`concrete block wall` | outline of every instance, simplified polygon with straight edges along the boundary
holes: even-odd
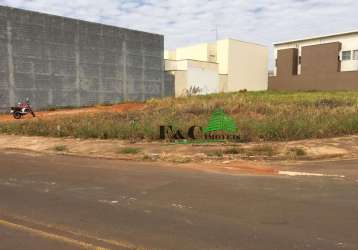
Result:
[[[169,72],[165,72],[164,78],[165,83],[164,94],[166,96],[175,96],[175,76]]]
[[[106,103],[116,103],[127,100],[140,101],[155,97],[162,97],[171,92],[165,89],[164,78],[164,37],[160,35],[136,31],[34,12],[0,6],[0,109],[5,109],[28,97],[32,100],[32,104],[37,108],[43,108],[51,106],[85,106]]]

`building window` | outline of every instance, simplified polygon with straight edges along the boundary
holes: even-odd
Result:
[[[358,60],[358,50],[354,50],[353,53],[353,60]]]
[[[342,54],[342,61],[352,60],[351,59],[351,51],[343,51]]]

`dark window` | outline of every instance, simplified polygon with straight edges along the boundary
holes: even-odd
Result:
[[[342,54],[342,61],[352,60],[351,59],[351,51],[343,51]]]
[[[353,60],[358,60],[358,50],[354,50],[353,53]]]

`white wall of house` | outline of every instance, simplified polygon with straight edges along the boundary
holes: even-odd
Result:
[[[219,77],[217,68],[201,66],[197,64],[189,64],[189,66],[187,72],[187,79],[188,89],[191,87],[199,87],[201,90],[201,94],[207,94],[218,93],[219,91]]]
[[[218,64],[216,63],[205,62],[189,60],[174,61],[170,60],[165,60],[166,70],[171,72],[175,78],[175,82],[176,96],[181,96],[185,94],[191,87],[198,87],[202,90],[201,94],[219,93],[219,83]]]
[[[229,75],[229,58],[230,48],[229,43],[230,45],[230,40],[228,39],[224,39],[226,40],[221,40],[216,43],[217,45],[216,51],[217,55],[217,62],[219,65],[219,74]]]
[[[176,49],[176,60],[191,60],[204,61],[208,61],[208,44],[197,44],[199,45],[188,46],[190,47],[180,48]]]
[[[186,60],[182,60],[178,61],[174,60],[165,60],[165,70],[168,71],[176,71],[180,70],[182,71],[187,70],[188,66],[188,61]]]
[[[249,91],[260,91],[267,90],[268,86],[268,51],[267,47],[260,45],[234,40],[229,40],[229,51],[228,74],[228,92],[238,91],[245,89]]]
[[[201,87],[205,94],[221,92],[231,92],[245,89],[249,91],[254,91],[267,90],[268,86],[268,48],[264,46],[232,39],[225,39],[213,43],[201,44],[187,47],[165,52],[166,65],[165,71],[182,70],[187,71],[185,79],[188,83],[175,83],[181,86],[185,85],[189,88],[195,85]],[[185,69],[183,61],[187,63]],[[181,92],[175,95],[181,95]]]

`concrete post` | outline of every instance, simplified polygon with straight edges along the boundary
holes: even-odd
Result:
[[[122,79],[123,95],[124,101],[128,101],[128,96],[127,79],[127,60],[126,62],[127,52],[126,41],[127,40],[123,39],[122,47],[123,63],[123,81]]]
[[[12,36],[12,28],[11,23],[8,19],[7,24],[7,42],[8,60],[9,80],[9,98],[10,106],[14,106],[16,104],[15,87],[14,67],[13,55]]]
[[[145,99],[145,92],[146,94],[145,87],[146,87],[145,84],[145,77],[146,61],[145,52],[143,46],[143,42],[141,42],[141,47],[142,63],[142,75],[141,79],[142,83],[142,97],[141,95],[142,100],[140,101],[145,101],[146,97]]]
[[[76,71],[76,79],[75,83],[76,93],[76,102],[78,106],[81,106],[80,87],[80,53],[79,36],[79,32],[80,34],[79,27],[79,23],[77,20],[76,25],[75,44],[75,53]]]
[[[103,62],[102,58],[103,59],[100,55],[101,60],[100,58],[100,62],[101,61],[99,65],[98,63],[98,74],[99,72],[98,78],[98,82],[99,86],[98,89],[99,93],[98,98],[99,103],[104,103],[104,93],[103,70],[103,65],[102,60]],[[100,26],[100,35],[102,39],[103,37],[103,26]]]

